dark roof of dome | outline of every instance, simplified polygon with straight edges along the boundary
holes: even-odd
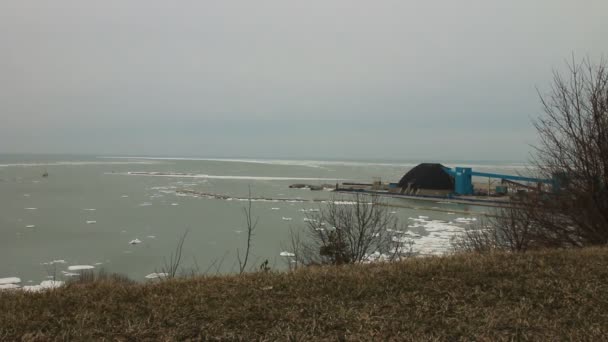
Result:
[[[454,178],[444,170],[444,165],[437,163],[422,163],[413,168],[402,177],[398,184],[399,187],[406,187],[410,185],[420,189],[445,190],[454,190]]]

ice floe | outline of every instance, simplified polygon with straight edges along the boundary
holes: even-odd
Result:
[[[151,239],[155,239],[157,237],[154,235],[148,235],[147,238]]]
[[[61,264],[65,264],[66,262],[65,260],[61,259],[57,260],[54,260],[47,262],[42,263],[42,265],[46,265]]]
[[[89,211],[96,211],[96,209],[94,208],[86,208],[82,210]]]
[[[389,261],[391,260],[391,256],[377,251],[368,255],[365,255],[362,261],[363,263],[378,262]]]
[[[130,196],[126,195],[122,195],[121,198],[127,198]]]
[[[281,209],[277,207],[273,207],[273,208],[270,209],[272,210],[279,210]]]
[[[283,252],[280,252],[280,256],[285,257],[295,257],[295,254],[290,252],[285,251],[281,251]]]
[[[91,265],[73,265],[68,267],[68,270],[71,271],[85,270],[94,269],[95,267]]]
[[[142,207],[146,206],[150,206],[153,204],[149,202],[144,202],[138,205]]]
[[[298,210],[300,211],[298,212],[318,212],[321,210],[319,209],[306,209],[302,208]]]
[[[137,176],[153,176],[157,177],[186,178],[220,179],[233,180],[258,180],[262,181],[283,180],[292,180],[315,181],[335,181],[335,178],[319,178],[297,177],[266,176],[239,176],[217,175],[185,173],[173,172],[149,172],[127,172],[126,175]],[[114,174],[120,174],[119,172]]]
[[[27,208],[23,208],[26,210],[35,210],[39,209],[34,207],[31,207]]]
[[[15,284],[21,283],[21,279],[17,277],[7,277],[5,278],[0,278],[0,285]]]
[[[159,273],[153,272],[155,273],[151,273],[145,276],[145,278],[150,279],[155,279],[168,277],[169,274],[167,273]]]
[[[98,222],[94,220],[88,220],[87,219],[86,224],[95,224]]]
[[[64,285],[64,281],[44,280],[46,281],[42,281],[39,285],[30,285],[24,286],[23,285],[22,290],[32,292],[38,292],[50,289],[52,289],[60,287]]]
[[[52,166],[78,166],[101,165],[146,165],[159,164],[159,162],[155,162],[152,160],[140,160],[136,161],[65,161],[43,162],[16,163],[10,163],[0,164],[0,167],[29,167]],[[109,157],[99,157],[102,158],[111,158]],[[117,159],[112,157],[111,159]],[[131,159],[130,157],[127,159]]]
[[[290,217],[282,217],[282,220],[286,221],[290,221],[293,219]]]
[[[37,226],[33,225],[27,225],[24,227],[29,228],[34,228]]]
[[[180,204],[178,203],[171,203],[171,206],[177,206]]]
[[[417,254],[422,255],[439,255],[449,251],[451,244],[451,239],[456,235],[461,234],[464,230],[464,228],[453,223],[440,220],[429,220],[421,218],[408,218],[415,223],[407,226],[410,228],[422,229],[422,231],[419,235],[409,232],[406,233],[408,237],[407,242],[412,241],[412,251]],[[399,242],[401,242],[401,239],[396,238]]]
[[[65,283],[61,281],[47,280],[43,281],[38,285],[26,285],[22,287],[18,284],[21,283],[21,279],[16,277],[11,277],[9,278],[0,278],[0,290],[17,290],[17,289],[26,291],[37,292],[44,290],[55,288],[62,286]],[[31,279],[28,283],[32,283]]]
[[[132,245],[143,243],[142,242],[142,241],[137,238],[132,240],[128,243]]]
[[[477,218],[475,217],[457,217],[459,218],[455,218],[454,221],[459,222],[470,222],[477,221]]]
[[[472,218],[468,218],[461,217],[454,219],[455,222],[464,223],[471,223],[478,220],[474,217]]]

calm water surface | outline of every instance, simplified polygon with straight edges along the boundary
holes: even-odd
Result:
[[[65,279],[69,266],[88,265],[114,272],[124,273],[137,280],[144,280],[146,275],[159,270],[176,245],[177,240],[187,229],[188,235],[184,247],[184,266],[205,270],[215,261],[222,259],[221,272],[236,271],[236,249],[243,246],[246,237],[242,212],[249,187],[255,197],[300,199],[304,202],[258,201],[253,203],[254,215],[260,217],[253,243],[252,265],[256,266],[266,259],[273,268],[284,268],[288,260],[278,255],[286,248],[290,228],[303,229],[305,213],[301,209],[319,208],[323,204],[308,202],[313,199],[331,199],[336,195],[331,192],[290,189],[289,185],[295,183],[323,184],[346,180],[368,182],[375,176],[385,181],[396,181],[418,162],[367,162],[263,160],[204,160],[115,158],[88,156],[0,156],[0,277],[20,277],[24,285],[29,282],[38,283],[52,274]],[[443,253],[449,246],[449,238],[485,209],[480,207],[440,202],[429,202],[395,199],[393,203],[409,207],[394,209],[402,224],[420,236],[414,240],[414,249],[423,254]],[[485,171],[517,173],[524,167],[519,164],[466,162],[453,165],[472,165],[477,169]],[[205,198],[179,195],[176,190],[185,189],[231,196],[227,199]],[[128,172],[157,172],[188,175],[159,176],[129,175]],[[129,244],[134,239],[141,240],[140,244]],[[50,263],[59,259],[66,262]],[[41,177],[47,171],[48,177]]]

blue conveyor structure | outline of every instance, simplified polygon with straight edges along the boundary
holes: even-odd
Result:
[[[455,178],[455,193],[459,195],[472,195],[474,192],[472,180],[473,176],[493,178],[527,182],[551,184],[553,188],[553,191],[557,191],[558,185],[555,179],[544,179],[520,176],[509,175],[493,173],[479,172],[473,171],[472,168],[462,167],[455,167],[454,169],[446,167],[443,169]]]

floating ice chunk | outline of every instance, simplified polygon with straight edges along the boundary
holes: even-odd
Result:
[[[82,210],[89,211],[96,211],[96,209],[92,208],[86,208]]]
[[[17,277],[9,277],[5,278],[0,278],[0,285],[12,284],[16,284],[21,283],[21,279]]]
[[[98,266],[104,264],[101,262],[97,262],[93,264],[96,266]]]
[[[293,219],[290,217],[282,217],[282,220],[286,221],[290,221]]]
[[[26,225],[26,228],[34,228],[37,226],[33,225]]]
[[[295,257],[295,254],[290,252],[284,251],[280,253],[280,256],[285,257]]]
[[[401,243],[405,243],[411,240],[410,239],[409,237],[403,237],[393,236],[392,239],[393,242]]]
[[[86,224],[95,224],[98,222],[94,220],[88,220],[87,219]]]
[[[390,211],[389,213],[391,214],[395,214],[398,212],[394,211]]]
[[[357,203],[353,201],[352,201],[333,201],[333,204],[340,205],[353,205]]]
[[[71,272],[62,271],[62,274],[65,276],[69,277],[80,276],[80,274],[79,273],[75,273]]]
[[[69,266],[68,269],[70,271],[87,270],[95,268],[94,266],[90,265],[72,265],[74,266]]]
[[[429,218],[430,217],[426,216],[419,215],[418,217],[419,219],[423,219],[428,220]]]
[[[37,208],[31,207],[29,208],[23,208],[26,210],[37,210]]]
[[[306,222],[318,222],[318,220],[309,218],[304,218],[303,221]]]
[[[39,292],[44,290],[56,288],[60,287],[64,285],[64,282],[62,281],[44,280],[46,281],[42,281],[39,285],[25,286],[22,288],[24,291],[35,292]]]
[[[126,195],[122,195],[121,198],[127,198],[130,196]]]
[[[477,221],[477,219],[473,217],[474,218],[466,218],[461,217],[454,219],[455,222],[464,223],[470,223],[476,221]]]
[[[171,203],[171,206],[177,206],[180,204],[178,203]]]
[[[279,210],[281,209],[277,207],[273,207],[273,208],[270,209],[272,210]]]
[[[150,206],[153,204],[149,202],[145,202],[140,204],[138,205],[143,207],[146,206]]]
[[[150,239],[154,239],[157,237],[153,235],[149,235],[149,236],[146,237]]]
[[[242,233],[242,230],[235,230],[234,232],[238,234]]]
[[[63,285],[64,283],[63,281],[59,281],[45,280],[47,281],[42,281],[40,284],[41,287],[46,288],[55,288]]]
[[[132,240],[128,243],[132,245],[143,243],[142,242],[142,241],[137,238]]]
[[[57,259],[59,260],[54,260],[49,262],[49,264],[65,264],[66,262],[66,261],[62,259]]]
[[[361,261],[364,263],[377,262],[390,261],[392,257],[388,255],[377,251],[373,253],[365,255],[363,260]]]
[[[154,273],[149,274],[145,276],[145,278],[150,279],[154,279],[167,277],[168,275],[168,273],[158,273],[154,272]]]
[[[20,286],[16,284],[0,284],[0,290],[16,289],[20,288]]]

